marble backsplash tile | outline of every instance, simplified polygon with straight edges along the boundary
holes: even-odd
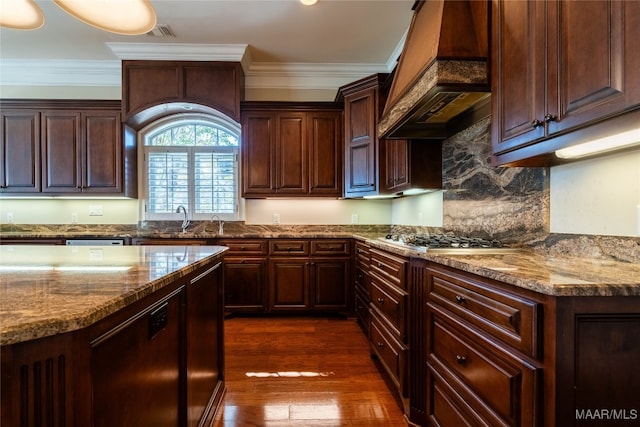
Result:
[[[477,123],[447,140],[443,144],[443,229],[457,234],[474,235],[502,240],[506,239],[524,241],[549,232],[549,183],[548,170],[544,168],[516,168],[494,167],[491,163],[492,151],[490,117]]]

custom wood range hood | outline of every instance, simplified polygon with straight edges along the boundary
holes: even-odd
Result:
[[[476,121],[490,114],[489,41],[489,2],[474,0],[417,0],[413,7],[414,13],[405,44],[396,69],[383,115],[378,124],[378,137],[383,138],[410,138],[445,139]]]

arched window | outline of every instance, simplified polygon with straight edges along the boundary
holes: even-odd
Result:
[[[222,117],[198,114],[182,114],[160,120],[143,130],[145,206],[145,219],[175,219],[177,206],[182,205],[186,207],[192,219],[210,219],[214,214],[223,219],[238,219],[238,168],[239,136],[240,130],[237,124]]]

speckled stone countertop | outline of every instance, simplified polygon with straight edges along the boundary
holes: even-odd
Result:
[[[6,345],[84,328],[169,284],[208,263],[228,249],[221,246],[132,246],[102,247],[7,245],[0,248],[0,345]]]
[[[524,249],[505,253],[490,253],[482,255],[428,254],[386,243],[371,236],[363,235],[355,237],[366,242],[372,246],[382,248],[403,256],[421,258],[481,276],[540,293],[555,296],[640,296],[640,265],[608,259],[555,255],[547,252]]]

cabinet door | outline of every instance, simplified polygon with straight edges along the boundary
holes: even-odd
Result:
[[[233,312],[263,312],[266,308],[266,275],[267,263],[265,258],[237,258],[225,257],[224,266],[225,310]]]
[[[269,272],[270,276],[269,280],[270,294],[269,309],[272,311],[295,311],[306,310],[310,308],[309,297],[308,274],[308,258],[290,258],[276,259],[278,258],[269,260]]]
[[[92,342],[91,361],[93,416],[93,425],[97,427],[130,426],[174,426],[181,425],[179,406],[175,404],[181,400],[181,391],[180,371],[182,346],[181,321],[185,294],[183,290],[170,297],[162,300],[118,325]]]
[[[81,118],[79,112],[53,111],[42,112],[41,135],[42,147],[43,187],[42,192],[82,192],[81,149]]]
[[[345,196],[352,196],[364,195],[377,192],[378,188],[377,171],[378,162],[377,153],[376,121],[377,89],[373,88],[362,91],[360,94],[345,97]]]
[[[345,259],[321,259],[313,258],[311,261],[310,270],[313,295],[312,301],[313,309],[319,311],[334,311],[347,310],[349,298],[348,287],[350,275],[349,265],[351,260]]]
[[[277,128],[275,145],[276,147],[276,190],[278,194],[297,195],[303,195],[308,193],[309,184],[308,175],[308,156],[307,139],[305,117],[303,113],[281,113],[277,115]]]
[[[83,192],[102,193],[119,193],[123,191],[122,182],[122,131],[119,111],[82,113],[82,118],[84,126]]]
[[[548,98],[550,103],[547,113],[554,117],[548,124],[548,134],[561,132],[619,113],[640,103],[640,81],[638,77],[640,68],[640,3],[636,1],[625,1],[609,0],[583,2],[559,1],[555,7],[548,5],[549,47],[548,59],[558,58],[558,71],[554,74],[554,68],[549,68],[549,85]],[[559,28],[554,26],[557,21]]]
[[[0,192],[39,192],[41,187],[40,166],[40,114],[36,111],[3,111],[0,126],[0,133],[2,137],[2,147],[0,147]]]
[[[210,416],[207,410],[210,400],[215,397],[216,391],[223,379],[223,323],[224,319],[222,295],[222,275],[221,262],[197,277],[192,279],[187,289],[187,331],[186,335],[187,345],[187,410],[188,426],[193,427],[204,424],[203,420]]]
[[[276,158],[275,153],[275,121],[273,113],[265,112],[245,113],[242,124],[242,167],[243,171],[242,188],[243,196],[264,196],[274,193],[275,189]]]
[[[308,138],[310,162],[309,167],[309,191],[311,195],[342,196],[342,141],[341,137],[342,117],[340,113],[328,113],[318,112],[309,114],[308,121],[309,134]]]
[[[493,2],[492,67],[493,71],[492,84],[492,117],[493,149],[494,153],[505,152],[544,137],[545,131],[543,123],[545,112],[545,38],[544,9],[550,6],[551,2],[526,1],[505,1],[499,0]]]
[[[393,191],[398,188],[402,188],[410,183],[409,176],[409,152],[407,140],[385,140],[380,142],[381,145],[385,145],[384,155],[385,167],[385,186],[387,190]],[[426,144],[431,142],[422,142]]]

